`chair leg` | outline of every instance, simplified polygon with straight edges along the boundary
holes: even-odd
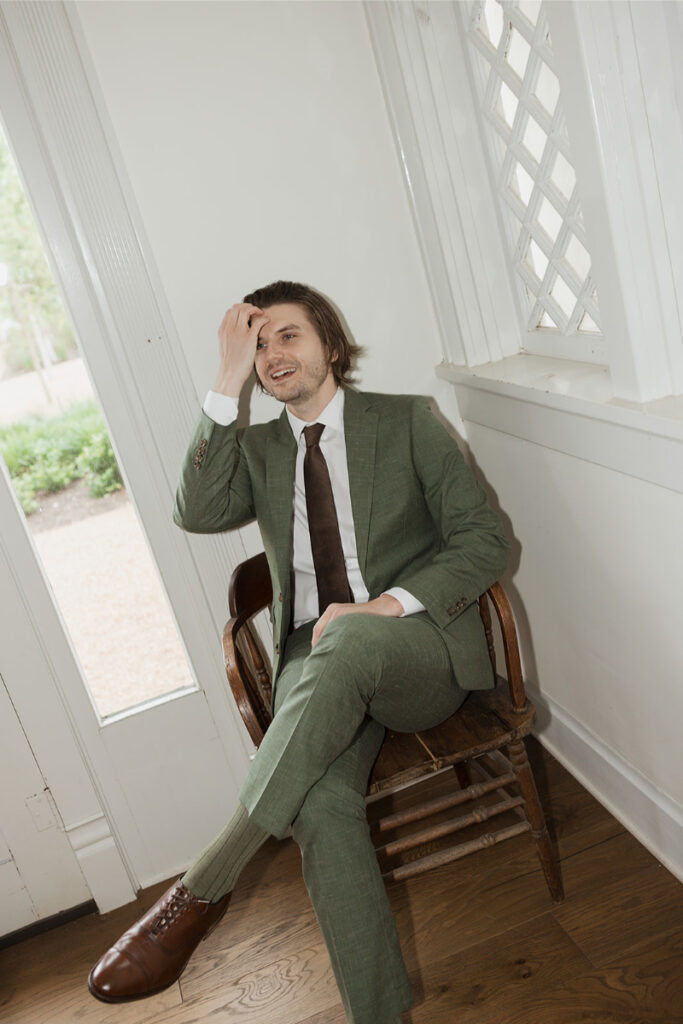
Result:
[[[523,797],[528,818],[536,845],[538,855],[552,899],[556,902],[561,902],[564,898],[564,892],[558,864],[548,832],[533,775],[523,739],[508,745],[508,755]]]

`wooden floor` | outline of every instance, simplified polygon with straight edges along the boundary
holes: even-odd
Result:
[[[403,1016],[406,1024],[666,1024],[683,1021],[683,887],[553,760],[534,747],[532,757],[542,798],[551,817],[568,899],[558,907],[551,903],[528,835],[389,888],[405,956],[416,990],[416,1008]],[[90,966],[127,925],[158,896],[164,886],[151,888],[135,903],[104,916],[84,918],[0,952],[0,1021],[15,1024],[242,1024],[345,1024],[326,954],[301,878],[298,850],[291,840],[267,843],[243,873],[224,921],[199,948],[178,985],[152,1000],[110,1007],[91,998],[84,985]]]

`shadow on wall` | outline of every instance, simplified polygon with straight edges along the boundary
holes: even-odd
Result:
[[[510,557],[507,569],[501,581],[511,604],[517,629],[524,670],[525,684],[529,679],[535,690],[539,689],[537,663],[535,655],[530,622],[521,595],[513,581],[520,564],[522,553],[522,545],[515,535],[513,522],[501,505],[496,490],[487,479],[482,471],[470,446],[458,433],[441,412],[434,399],[430,399],[432,410],[439,420],[458,443],[464,456],[475,476],[486,492],[489,503],[502,522],[505,534],[511,545]],[[500,647],[499,636],[496,647]],[[539,719],[538,726],[542,724]]]

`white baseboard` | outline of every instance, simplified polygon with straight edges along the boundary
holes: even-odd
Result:
[[[534,731],[540,741],[567,770],[668,869],[683,882],[683,809],[659,790],[636,769],[589,731],[551,698],[532,688],[526,687],[537,711],[537,722]]]
[[[75,824],[66,826],[65,830],[79,862],[83,874],[100,913],[104,913],[132,901],[137,895],[124,868],[107,820],[103,813]]]

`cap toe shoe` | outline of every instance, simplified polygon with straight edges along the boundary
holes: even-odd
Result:
[[[147,997],[166,989],[178,979],[199,942],[217,925],[227,909],[230,893],[214,903],[195,897],[179,880],[102,956],[90,973],[87,985],[92,995],[105,1002],[123,1002]]]

